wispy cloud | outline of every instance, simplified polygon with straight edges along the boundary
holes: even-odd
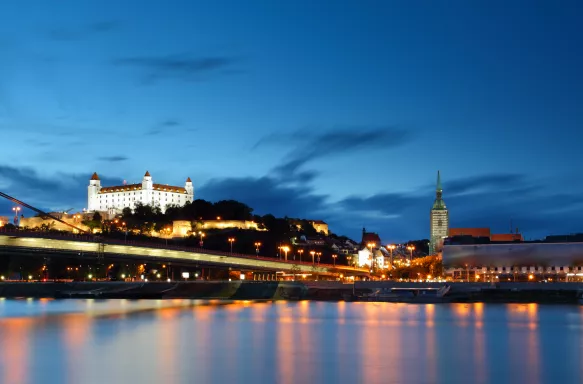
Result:
[[[113,64],[120,67],[126,67],[138,69],[144,77],[144,82],[147,83],[162,79],[166,79],[199,80],[203,76],[230,73],[236,69],[232,67],[240,60],[233,57],[225,56],[214,56],[192,57],[185,55],[174,55],[170,56],[150,57],[131,57],[114,59]]]
[[[128,160],[128,157],[122,155],[119,155],[115,156],[109,156],[101,157],[97,158],[101,161],[112,162],[120,162]]]
[[[57,41],[72,41],[85,39],[97,34],[101,34],[109,32],[119,28],[119,23],[115,21],[103,21],[84,26],[73,28],[64,28],[60,27],[51,29],[47,33],[48,38]]]
[[[372,149],[381,150],[391,149],[406,144],[411,138],[410,132],[391,126],[379,127],[353,126],[351,127],[338,127],[315,133],[311,130],[302,130],[289,134],[274,134],[264,137],[255,144],[254,149],[266,146],[279,146],[292,147],[283,163],[276,167],[275,171],[288,176],[296,174],[302,166],[311,161],[318,159],[344,155]]]
[[[162,133],[167,130],[170,129],[180,126],[181,124],[178,120],[174,119],[169,119],[161,122],[157,124],[151,129],[147,132],[147,134],[152,135],[156,135]]]

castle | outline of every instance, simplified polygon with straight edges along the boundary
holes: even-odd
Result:
[[[107,211],[110,214],[120,213],[126,207],[135,208],[136,203],[141,203],[145,205],[159,206],[164,213],[168,205],[177,205],[181,206],[188,202],[192,202],[194,197],[194,188],[190,178],[187,179],[184,187],[179,187],[153,183],[150,173],[146,171],[141,184],[132,184],[108,187],[102,187],[97,173],[93,174],[90,180],[88,188],[88,211],[98,211],[103,212]]]

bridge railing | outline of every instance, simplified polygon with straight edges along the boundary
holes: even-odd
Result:
[[[60,240],[67,240],[97,243],[101,243],[109,245],[133,246],[138,247],[179,251],[199,253],[217,256],[234,257],[249,259],[300,265],[307,266],[315,266],[329,269],[350,270],[355,270],[359,269],[348,266],[319,263],[314,264],[309,262],[290,260],[286,261],[275,257],[269,257],[231,252],[216,251],[198,247],[189,247],[160,244],[152,242],[144,242],[132,240],[126,240],[107,238],[101,238],[97,236],[82,234],[78,234],[55,232],[49,232],[29,231],[17,229],[7,229],[0,226],[0,235],[24,237],[46,238]]]

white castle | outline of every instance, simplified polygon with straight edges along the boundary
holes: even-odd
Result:
[[[159,206],[164,213],[168,205],[177,205],[181,206],[188,202],[192,202],[194,197],[194,188],[190,178],[187,179],[184,187],[179,187],[153,183],[150,173],[146,171],[141,184],[130,184],[118,186],[106,187],[102,187],[97,173],[93,174],[90,180],[88,188],[88,211],[94,211],[107,212],[111,214],[119,213],[126,207],[133,209],[136,203],[140,202],[145,205]]]

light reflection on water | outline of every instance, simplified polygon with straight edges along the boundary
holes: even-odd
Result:
[[[181,383],[360,383],[495,383],[515,382],[542,383],[583,382],[583,307],[565,306],[466,304],[438,305],[418,305],[379,303],[278,302],[274,303],[234,302],[230,303],[177,300],[130,301],[126,300],[0,300],[0,383],[100,383],[104,382]]]

